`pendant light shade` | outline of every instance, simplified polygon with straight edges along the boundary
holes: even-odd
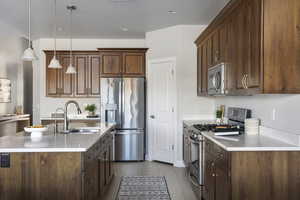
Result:
[[[30,47],[26,49],[23,54],[22,59],[24,61],[32,61],[36,59],[35,53],[34,52],[32,48]]]
[[[28,41],[29,39],[28,43],[28,47],[24,52],[22,58],[22,60],[27,61],[32,61],[36,59],[35,53],[34,52],[32,48],[31,47],[31,0],[28,0]]]
[[[59,61],[58,59],[57,61],[56,54],[56,40],[57,34],[56,36],[57,30],[57,21],[56,17],[57,19],[56,10],[56,0],[54,0],[54,19],[55,21],[54,30],[55,28],[54,33],[54,55],[48,66],[48,68],[57,69],[61,69],[62,67]]]
[[[71,6],[67,6],[67,8],[70,12],[70,64],[67,69],[66,74],[76,74],[76,69],[73,65],[73,57],[72,50],[73,52],[72,45],[72,41],[73,43],[72,38],[72,14],[73,10],[76,10],[76,6],[72,5]]]
[[[56,59],[56,56],[54,56],[50,62],[50,65],[49,63],[48,68],[57,69],[63,68],[62,67],[59,62],[60,61]]]
[[[67,69],[66,74],[76,74],[77,73],[75,67],[71,64],[70,64]]]

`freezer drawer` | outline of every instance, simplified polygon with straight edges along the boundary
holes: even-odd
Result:
[[[120,130],[116,132],[115,137],[115,160],[118,161],[140,161],[144,160],[144,130]]]

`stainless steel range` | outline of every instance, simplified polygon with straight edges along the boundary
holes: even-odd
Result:
[[[186,167],[187,174],[192,184],[197,195],[201,197],[202,192],[205,180],[204,179],[204,164],[205,156],[204,154],[205,150],[204,139],[201,133],[203,132],[212,131],[218,134],[234,133],[243,134],[244,130],[244,120],[251,117],[251,111],[246,109],[240,108],[236,108],[230,107],[227,112],[228,124],[218,124],[213,121],[194,125],[189,127],[184,125],[184,144],[183,157]]]

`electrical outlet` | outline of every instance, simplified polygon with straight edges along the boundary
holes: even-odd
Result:
[[[10,154],[8,153],[0,153],[0,167],[3,168],[10,168]]]
[[[272,120],[275,121],[276,119],[276,111],[275,107],[272,111]]]

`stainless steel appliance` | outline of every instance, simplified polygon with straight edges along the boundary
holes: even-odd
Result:
[[[101,122],[116,123],[115,146],[115,161],[137,161],[144,160],[145,148],[144,142],[145,134],[145,78],[101,78]]]
[[[208,69],[208,94],[217,96],[218,95],[226,95],[225,84],[225,80],[226,64],[224,63],[222,63],[220,64]]]
[[[210,123],[197,124],[190,127],[184,126],[184,142],[187,144],[184,144],[184,161],[187,167],[187,173],[190,181],[194,187],[193,188],[197,195],[201,197],[201,193],[202,193],[205,182],[204,177],[204,173],[205,165],[204,167],[205,159],[205,141],[202,135],[202,132],[207,131],[214,131],[218,130],[218,127],[225,127],[228,132],[237,131],[241,134],[244,132],[244,120],[251,117],[251,110],[240,108],[229,107],[227,112],[228,124],[218,124],[212,120]]]

